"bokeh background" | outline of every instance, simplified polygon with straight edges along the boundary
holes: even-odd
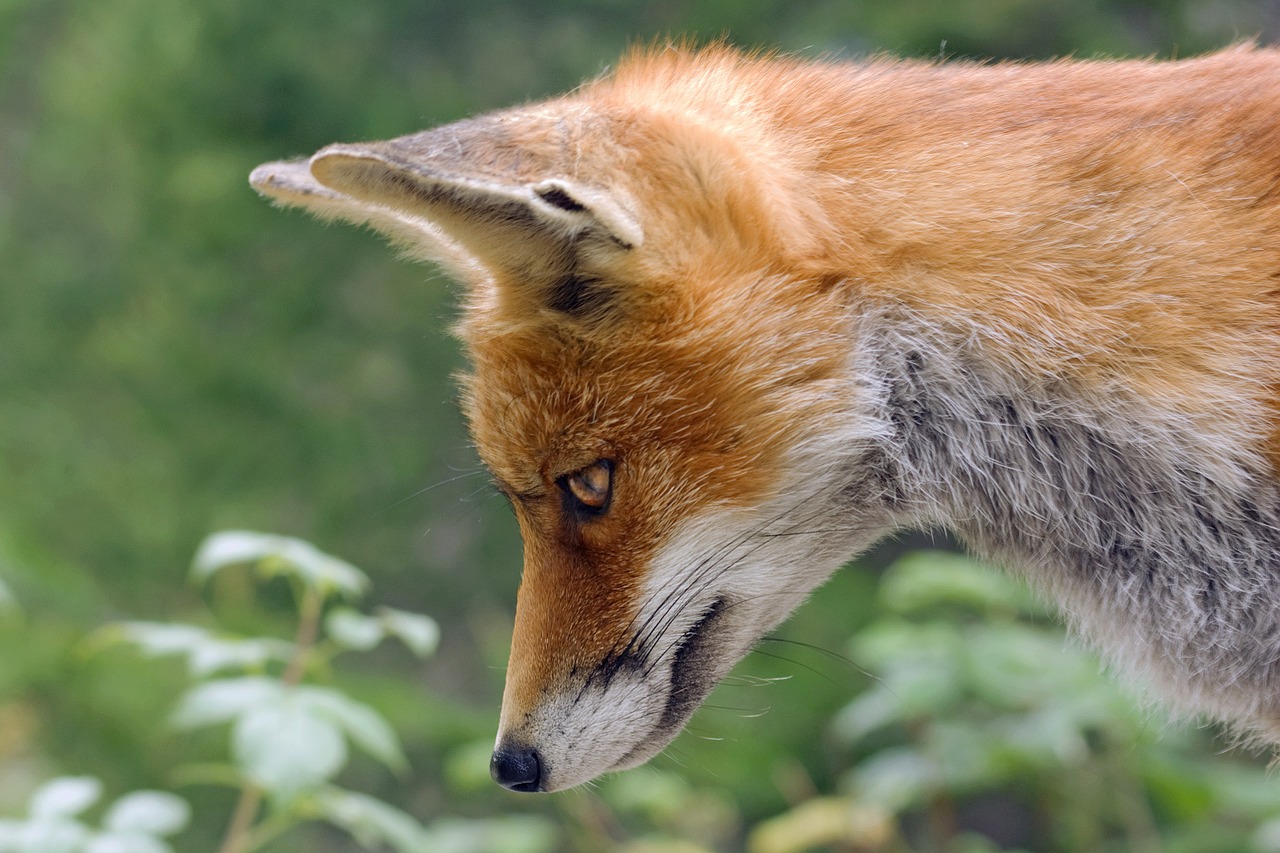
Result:
[[[333,678],[392,719],[413,765],[407,776],[356,761],[342,782],[385,798],[427,823],[531,815],[543,829],[511,849],[570,851],[1031,850],[1280,850],[1280,781],[1264,774],[1264,762],[1191,723],[1173,724],[1108,683],[1038,608],[993,573],[912,549],[949,546],[945,535],[906,535],[841,573],[701,711],[688,733],[650,767],[564,796],[521,797],[494,788],[486,773],[521,557],[515,523],[470,450],[454,400],[456,288],[436,270],[400,261],[372,235],[270,208],[245,183],[252,166],[334,142],[389,137],[566,89],[605,70],[628,46],[675,33],[812,55],[1001,58],[1192,55],[1252,37],[1267,42],[1280,34],[1280,5],[1242,0],[537,0],[361,0],[5,0],[0,3],[0,577],[19,605],[0,622],[0,811],[17,814],[34,785],[58,773],[93,773],[115,791],[166,786],[191,799],[198,813],[179,850],[214,850],[233,795],[183,781],[174,769],[224,751],[225,733],[177,736],[163,724],[185,680],[181,666],[85,643],[97,626],[119,619],[186,620],[251,632],[287,632],[288,591],[230,582],[200,589],[187,581],[192,553],[206,533],[232,527],[299,535],[365,569],[373,579],[372,601],[433,614],[444,628],[441,652],[424,663],[390,648]],[[355,850],[348,836],[318,826],[278,839],[268,851]]]

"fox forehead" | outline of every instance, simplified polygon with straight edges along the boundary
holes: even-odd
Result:
[[[801,378],[766,364],[787,343],[778,328],[753,328],[741,312],[716,313],[676,333],[664,324],[648,325],[619,320],[617,328],[575,330],[565,317],[503,333],[473,316],[463,327],[473,369],[462,377],[464,407],[480,457],[504,485],[517,494],[540,495],[550,490],[557,479],[604,457],[624,465],[618,473],[626,488],[653,496],[678,494],[684,510],[704,503],[747,504],[757,501],[773,481],[781,450],[800,425],[779,410],[780,398],[794,396]],[[832,341],[808,334],[789,348],[801,355],[808,349],[808,380],[838,382],[846,355]],[[810,389],[813,405],[824,403],[821,390]]]

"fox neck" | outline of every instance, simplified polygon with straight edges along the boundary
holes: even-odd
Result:
[[[1276,662],[1280,612],[1280,496],[1261,474],[1266,461],[1226,428],[1205,436],[1203,427],[1116,386],[1096,391],[1069,377],[1016,377],[990,357],[981,335],[959,323],[943,328],[902,309],[864,307],[859,325],[856,371],[875,393],[880,417],[890,426],[874,465],[864,467],[853,490],[866,492],[869,469],[882,497],[905,524],[943,524],[957,531],[978,554],[1016,568],[1057,601],[1081,631],[1098,642],[1113,660],[1178,703],[1248,720],[1273,732],[1280,727],[1280,675]],[[1264,708],[1257,697],[1278,697]]]

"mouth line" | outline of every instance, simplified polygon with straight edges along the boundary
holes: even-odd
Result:
[[[670,692],[660,717],[646,737],[614,764],[611,769],[618,770],[633,767],[647,760],[660,751],[675,737],[716,683],[713,659],[720,646],[712,639],[716,625],[723,621],[730,602],[723,596],[714,600],[681,638],[677,646],[672,664]]]
[[[662,732],[681,725],[688,719],[709,691],[713,676],[709,669],[709,663],[717,645],[711,641],[712,628],[722,619],[727,606],[727,600],[720,596],[708,606],[699,619],[685,634],[676,649],[672,665],[670,692],[655,733]]]

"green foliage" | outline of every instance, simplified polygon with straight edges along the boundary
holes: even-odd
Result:
[[[247,565],[261,582],[281,577],[295,589],[298,619],[295,641],[232,636],[187,624],[123,622],[98,631],[94,647],[127,642],[149,656],[181,655],[195,683],[178,699],[168,724],[179,731],[222,725],[230,728],[230,764],[205,764],[186,775],[207,780],[226,780],[241,792],[220,850],[224,853],[253,853],[300,822],[319,819],[347,830],[366,849],[389,847],[400,853],[479,853],[497,848],[522,853],[546,853],[556,841],[552,828],[538,818],[448,822],[428,828],[400,810],[372,796],[338,788],[331,782],[348,763],[350,744],[401,775],[409,768],[394,730],[376,710],[333,687],[304,683],[307,676],[349,648],[368,652],[386,637],[398,637],[419,658],[434,652],[440,631],[429,616],[383,607],[370,617],[346,605],[323,613],[330,598],[359,599],[369,579],[355,567],[295,538],[231,530],[207,538],[196,555],[191,576],[200,584],[231,568]],[[180,831],[188,819],[187,803],[169,794],[142,792],[123,797],[105,813],[102,832],[92,832],[74,818],[99,798],[101,783],[91,777],[57,779],[35,792],[26,823],[0,824],[0,850],[34,853],[143,853],[170,850],[158,837]],[[220,678],[226,669],[245,673]],[[268,806],[260,819],[258,813],[263,798]],[[329,636],[317,633],[323,623]]]
[[[183,830],[190,820],[190,808],[186,801],[170,793],[155,791],[137,791],[119,798],[105,809],[98,828],[90,827],[83,819],[83,813],[97,803],[102,793],[102,783],[94,777],[58,777],[42,785],[31,796],[25,820],[0,820],[0,850],[4,853],[172,853],[173,849],[164,839]]]
[[[0,400],[0,611],[0,650],[0,808],[16,814],[39,780],[88,771],[114,792],[182,785],[195,810],[181,850],[214,850],[246,771],[232,762],[237,736],[254,743],[248,710],[174,731],[194,691],[221,682],[279,681],[299,647],[286,633],[297,604],[286,576],[219,569],[200,586],[176,570],[206,530],[258,527],[298,533],[378,570],[373,592],[337,564],[313,567],[333,585],[301,687],[338,690],[383,714],[411,771],[357,721],[279,687],[261,693],[276,715],[303,714],[348,761],[334,778],[298,792],[288,809],[317,818],[265,843],[271,853],[348,851],[351,840],[316,824],[335,823],[369,846],[421,840],[499,851],[550,842],[569,852],[739,850],[757,824],[813,840],[851,837],[856,826],[916,829],[944,811],[938,785],[963,784],[957,821],[975,801],[1006,803],[1086,840],[1096,811],[1112,836],[1120,806],[1107,780],[1054,787],[1052,758],[1112,776],[1136,727],[1138,776],[1165,849],[1225,850],[1254,834],[1254,850],[1280,849],[1257,766],[1213,757],[1206,738],[1160,732],[1144,713],[1115,711],[1107,685],[1054,686],[1052,666],[1088,668],[1016,600],[1023,594],[982,573],[956,573],[929,557],[930,578],[876,598],[874,572],[853,569],[831,583],[785,631],[798,641],[836,649],[880,605],[899,615],[860,635],[854,657],[894,687],[892,696],[848,666],[790,644],[765,644],[656,767],[604,781],[597,790],[529,800],[499,792],[486,777],[520,561],[515,525],[487,492],[451,398],[461,359],[447,332],[456,297],[437,272],[396,261],[375,238],[269,208],[244,185],[253,165],[339,140],[384,138],[566,88],[610,65],[627,45],[679,33],[814,55],[886,52],[920,56],[1188,55],[1253,35],[1276,36],[1274,9],[1250,0],[905,0],[886,2],[723,0],[671,3],[390,0],[329,4],[289,0],[13,0],[0,4]],[[905,803],[896,813],[849,799],[881,761],[881,800]],[[936,752],[953,743],[980,764],[939,770]],[[85,653],[125,641],[144,655]],[[408,617],[415,609],[437,613],[443,630]],[[447,815],[514,821],[445,824]],[[988,636],[974,628],[978,611],[995,620]],[[439,648],[428,678],[418,658]]]
[[[1100,670],[1097,658],[1069,642],[1018,582],[953,554],[920,552],[899,561],[884,574],[880,587],[881,616],[854,637],[850,653],[876,676],[876,683],[833,717],[832,732],[842,742],[865,750],[844,777],[845,798],[805,803],[785,816],[786,838],[804,838],[801,828],[823,837],[880,849],[951,850],[1001,849],[966,825],[983,803],[1000,802],[1010,815],[1005,832],[1022,825],[1023,844],[1034,850],[1194,850],[1210,836],[1215,850],[1269,850],[1266,834],[1280,817],[1280,796],[1264,769],[1227,758],[1196,756],[1196,741],[1162,727]],[[763,853],[801,851],[768,825],[757,830],[753,849]]]

